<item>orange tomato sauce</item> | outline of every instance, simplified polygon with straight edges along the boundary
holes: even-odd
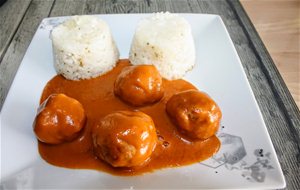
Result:
[[[124,67],[130,65],[129,60],[124,59],[119,61],[116,67],[111,71],[101,76],[92,79],[76,81],[68,80],[60,75],[56,76],[48,82],[44,89],[40,102],[46,100],[48,96],[54,93],[63,93],[79,101],[83,106],[87,115],[87,122],[79,137],[72,141],[57,145],[51,145],[40,142],[38,144],[39,151],[42,158],[49,163],[53,165],[67,168],[80,169],[92,169],[107,172],[114,175],[120,175],[125,176],[136,175],[164,168],[182,166],[192,164],[207,159],[217,152],[220,146],[220,142],[216,135],[202,141],[192,141],[181,135],[166,113],[166,102],[175,93],[190,89],[196,89],[193,85],[184,80],[163,81],[165,89],[164,96],[159,102],[142,107],[134,107],[124,102],[114,95],[114,83],[118,75]],[[93,152],[93,146],[91,134],[91,128],[103,117],[115,111],[121,110],[139,110],[151,116],[155,124],[159,141],[148,162],[141,167],[125,168],[115,168],[96,157]]]

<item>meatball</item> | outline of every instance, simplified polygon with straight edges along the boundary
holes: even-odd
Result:
[[[93,128],[92,135],[94,148],[94,152],[97,157],[105,161],[114,167],[132,167],[141,165],[147,161],[150,157],[155,147],[157,142],[157,138],[155,126],[153,121],[150,116],[138,111],[119,111],[110,114],[101,119],[98,125]]]
[[[39,106],[38,112],[33,125],[35,134],[40,141],[45,143],[52,144],[58,144],[75,139],[85,124],[86,118],[85,112],[80,102],[63,94],[52,94]]]
[[[114,93],[122,99],[122,100],[135,106],[140,106],[156,102],[160,100],[163,97],[164,91],[162,78],[155,66],[151,65],[140,65],[138,66],[131,66],[125,67],[116,79],[114,89]]]
[[[219,127],[220,122],[222,115],[221,111],[217,104],[205,93],[195,90],[189,90],[178,93],[174,95],[169,99],[167,103],[166,108],[167,113],[179,130],[181,132],[191,138],[196,139],[206,139],[214,135],[217,131]]]

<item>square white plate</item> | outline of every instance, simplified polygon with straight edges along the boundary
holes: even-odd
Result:
[[[141,176],[129,177],[120,177],[97,171],[89,170],[75,170],[56,167],[48,164],[40,158],[37,147],[37,141],[32,130],[32,125],[38,106],[41,93],[46,83],[56,74],[53,65],[51,41],[49,35],[52,28],[68,17],[50,18],[44,19],[36,32],[19,68],[2,109],[1,118],[1,174],[2,188],[85,188],[119,188],[123,189],[158,188],[177,188],[181,189],[194,188],[226,189],[259,188],[269,189],[274,188],[283,188],[286,184],[277,158],[261,114],[233,44],[220,17],[215,15],[191,14],[182,14],[191,25],[196,46],[197,58],[196,67],[185,78],[203,91],[207,92],[219,105],[223,113],[222,126],[217,134],[223,143],[219,153],[207,161],[183,167],[158,170]],[[132,38],[137,22],[142,18],[150,15],[144,14],[97,15],[109,24],[122,58],[127,58]]]

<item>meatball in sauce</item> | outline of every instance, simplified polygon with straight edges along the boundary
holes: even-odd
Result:
[[[40,105],[33,127],[34,127],[34,131],[38,139],[42,142],[50,144],[59,144],[65,142],[70,141],[77,137],[79,133],[84,126],[86,120],[86,116],[83,107],[80,102],[63,94],[52,94]]]
[[[162,82],[162,78],[155,66],[151,65],[142,65],[138,66],[129,66],[124,68],[117,78],[114,87],[114,93],[118,96],[124,101],[135,106],[140,106],[156,102],[160,100],[163,96],[164,90]]]
[[[69,168],[91,169],[104,171],[114,175],[125,176],[137,175],[163,168],[177,167],[197,163],[210,157],[217,152],[220,146],[220,140],[214,135],[205,140],[185,138],[186,136],[181,133],[166,111],[166,104],[173,95],[189,90],[197,90],[192,84],[184,80],[170,80],[162,79],[164,89],[162,99],[144,106],[137,107],[131,104],[120,100],[120,97],[115,95],[115,89],[116,81],[122,74],[125,68],[131,68],[129,60],[125,59],[119,61],[116,67],[111,71],[104,75],[92,79],[76,81],[67,80],[63,76],[59,75],[50,80],[44,89],[41,99],[41,103],[45,101],[51,94],[65,94],[75,99],[81,103],[86,114],[86,123],[78,137],[71,141],[55,145],[39,142],[38,144],[41,157],[50,164],[57,166]],[[65,105],[65,101],[60,104]]]
[[[93,139],[94,149],[96,156],[105,161],[111,165],[115,167],[132,167],[141,165],[147,161],[150,157],[156,145],[157,141],[157,137],[155,127],[151,117],[147,115],[142,112],[136,111],[119,111],[110,114],[101,119],[100,123],[93,129],[92,135]]]
[[[200,139],[204,140],[214,135],[217,131],[219,127],[222,114],[220,109],[218,106],[206,93],[195,90],[190,90],[186,91],[180,92],[171,97],[167,103],[166,108],[167,113],[181,132],[192,138]]]

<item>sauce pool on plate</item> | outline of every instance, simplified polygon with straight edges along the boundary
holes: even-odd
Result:
[[[170,97],[176,93],[197,88],[185,80],[163,80],[164,88],[164,97],[158,102],[141,107],[136,107],[126,103],[119,98],[114,93],[114,82],[124,67],[131,65],[127,59],[124,59],[119,61],[116,67],[111,71],[101,76],[92,79],[76,81],[68,80],[60,75],[56,76],[48,82],[44,89],[40,102],[44,102],[51,94],[58,94],[62,93],[80,102],[84,109],[87,117],[85,126],[81,132],[75,140],[56,145],[47,144],[39,141],[38,146],[41,157],[49,163],[56,166],[78,169],[93,169],[110,173],[114,175],[128,176],[141,174],[147,172],[151,172],[157,169],[187,165],[202,161],[210,157],[219,150],[220,142],[218,138],[214,135],[205,140],[191,140],[180,133],[167,114],[166,109],[166,104]],[[137,110],[147,114],[153,119],[157,133],[158,141],[154,150],[150,158],[141,166],[136,166],[128,168],[122,167],[113,167],[95,156],[93,146],[92,133],[92,128],[99,123],[100,120],[107,115],[117,111],[127,111]]]

